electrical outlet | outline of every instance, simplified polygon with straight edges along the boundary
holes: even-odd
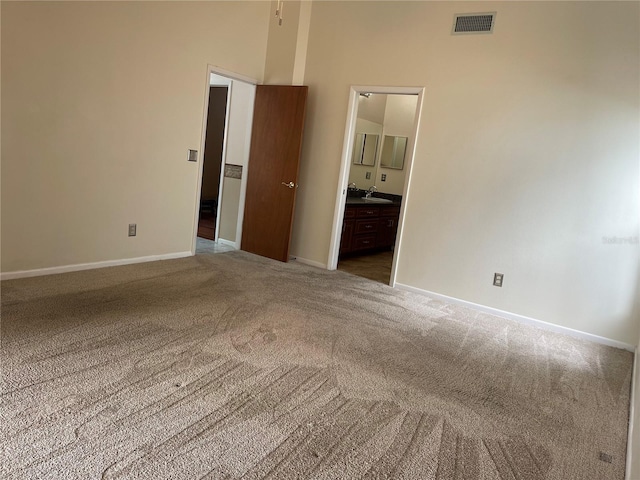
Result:
[[[128,231],[128,236],[136,236],[136,234],[137,224],[129,224]]]
[[[366,179],[370,179],[371,177],[371,172],[366,172]]]
[[[385,174],[381,174],[381,180],[382,182],[386,181],[386,179],[387,175]]]
[[[500,273],[494,273],[494,276],[493,285],[498,287],[502,287],[504,274]]]

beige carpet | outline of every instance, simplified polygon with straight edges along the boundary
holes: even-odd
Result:
[[[632,358],[631,353],[569,338],[443,303],[339,272],[329,272],[296,264],[282,264],[239,252],[2,282],[2,395],[0,431],[0,479],[282,479],[289,478],[322,479],[378,478],[403,479],[622,479],[624,475],[626,431]]]

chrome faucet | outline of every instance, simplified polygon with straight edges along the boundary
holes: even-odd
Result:
[[[367,191],[365,195],[365,198],[371,198],[372,193],[376,192],[377,191],[377,187],[374,185],[372,185]]]

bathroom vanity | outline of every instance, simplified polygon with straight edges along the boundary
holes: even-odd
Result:
[[[345,207],[340,251],[340,255],[352,255],[362,253],[368,253],[372,250],[389,250],[395,243],[400,211],[400,202],[380,204],[360,198],[348,198]]]

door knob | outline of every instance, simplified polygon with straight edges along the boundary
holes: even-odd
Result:
[[[294,182],[284,183],[286,182],[282,182],[281,181],[282,185],[286,186],[291,189],[293,189],[295,186]]]

